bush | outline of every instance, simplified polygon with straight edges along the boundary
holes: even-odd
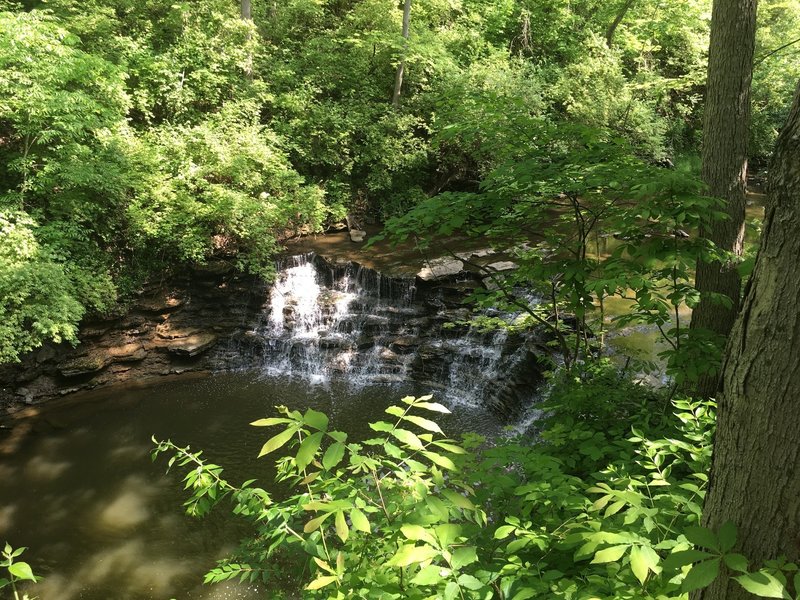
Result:
[[[278,479],[287,483],[293,492],[279,501],[249,481],[237,487],[222,479],[222,467],[204,462],[199,452],[158,441],[154,454],[174,453],[168,464],[190,467],[184,481],[192,494],[186,504],[189,514],[203,515],[224,498],[231,500],[234,514],[251,522],[256,530],[239,553],[206,574],[207,583],[236,578],[271,581],[280,565],[290,565],[297,585],[304,587],[304,597],[363,598],[687,598],[690,590],[707,585],[717,574],[721,559],[743,569],[739,556],[730,554],[736,529],[727,524],[718,535],[698,526],[708,478],[714,420],[714,403],[680,399],[669,403],[653,391],[621,379],[607,364],[590,368],[585,376],[555,382],[544,429],[534,445],[530,439],[503,440],[488,446],[471,434],[461,445],[446,437],[429,415],[448,410],[427,397],[407,397],[385,410],[394,419],[370,424],[378,436],[354,444],[345,433],[329,430],[327,416],[310,409],[304,413],[279,406],[279,416],[258,420],[251,425],[281,428],[262,448],[261,456],[289,447],[291,451],[277,461]]]

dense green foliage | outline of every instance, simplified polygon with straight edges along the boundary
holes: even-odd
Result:
[[[29,600],[29,596],[24,592],[21,596],[17,585],[26,582],[35,582],[39,579],[33,572],[28,563],[18,559],[27,548],[12,548],[7,542],[2,552],[2,560],[0,560],[0,566],[3,570],[0,579],[0,590],[6,589],[12,593],[14,600]]]
[[[329,430],[327,416],[310,409],[303,413],[279,406],[279,416],[258,420],[251,425],[282,429],[264,444],[261,456],[289,447],[290,453],[277,460],[278,477],[290,490],[277,501],[251,481],[236,487],[222,478],[222,467],[204,462],[199,453],[160,441],[154,454],[174,454],[168,463],[186,467],[187,513],[201,516],[222,501],[231,501],[234,514],[252,523],[254,534],[235,555],[207,574],[207,583],[239,578],[276,584],[287,577],[304,588],[303,597],[340,598],[538,598],[593,599],[687,598],[689,591],[709,584],[726,564],[745,588],[765,597],[787,597],[784,586],[797,567],[774,562],[757,572],[748,572],[747,558],[731,552],[737,532],[730,524],[716,534],[698,526],[708,480],[714,419],[714,403],[673,401],[621,377],[612,366],[599,362],[578,376],[568,375],[554,380],[536,445],[521,439],[500,440],[487,445],[471,434],[460,444],[446,437],[430,415],[449,411],[429,397],[407,398],[385,410],[394,419],[370,424],[377,437],[353,443],[344,432]]]
[[[350,213],[387,223],[390,236],[430,245],[455,234],[483,239],[517,264],[508,274],[487,270],[489,285],[474,298],[487,306],[517,310],[548,331],[565,367],[553,381],[537,441],[448,439],[428,413],[448,410],[429,398],[407,398],[386,410],[397,421],[372,423],[378,437],[353,443],[320,413],[288,410],[253,425],[282,427],[261,452],[291,449],[277,464],[287,497],[276,501],[250,481],[235,487],[197,453],[160,441],[156,453],[174,452],[171,462],[187,467],[188,511],[201,516],[226,497],[255,530],[237,555],[206,575],[210,583],[238,577],[271,581],[305,567],[294,583],[312,598],[683,598],[719,575],[721,564],[755,595],[788,598],[800,591],[796,565],[773,562],[749,573],[746,558],[731,552],[737,531],[728,525],[713,533],[698,526],[710,458],[714,406],[648,390],[594,359],[604,346],[604,303],[614,296],[630,303],[618,322],[655,324],[671,347],[664,356],[675,385],[718,368],[720,340],[686,327],[679,309],[699,301],[691,281],[696,260],[728,259],[694,233],[722,217],[718,201],[704,196],[693,159],[700,145],[710,0],[434,0],[413,2],[411,34],[407,44],[400,35],[400,3],[387,0],[296,0],[255,2],[252,19],[243,19],[234,0],[182,2],[115,0],[0,0],[0,363],[14,361],[46,341],[74,342],[83,316],[115,311],[150,277],[222,257],[242,270],[269,278],[272,258],[288,236],[320,230]],[[800,0],[766,0],[761,3],[753,92],[752,162],[765,165],[799,73]],[[36,578],[8,545],[0,565],[10,573],[0,588]],[[406,71],[400,104],[391,104],[395,70],[402,54]]]
[[[585,127],[626,141],[632,153],[647,162],[697,151],[709,16],[709,0],[640,0],[631,4],[612,33],[609,29],[623,5],[593,0],[502,1],[464,0],[413,3],[402,100],[397,108],[390,105],[395,69],[403,44],[400,34],[401,7],[387,0],[254,2],[252,20],[243,20],[233,0],[200,0],[190,3],[52,0],[5,1],[0,6],[0,153],[0,216],[14,233],[0,241],[0,289],[3,293],[0,360],[10,361],[45,340],[74,340],[77,323],[84,314],[108,312],[153,274],[223,255],[255,273],[269,274],[271,256],[285,235],[317,229],[349,212],[380,219],[398,214],[443,191],[478,191],[478,184],[499,167],[489,148],[506,123],[503,110],[509,106],[557,132],[565,125]],[[753,135],[756,156],[766,157],[788,104],[790,86],[797,75],[796,45],[775,52],[798,26],[797,0],[762,2]],[[20,235],[30,242],[24,249],[11,244]],[[564,192],[551,182],[541,193]],[[462,135],[466,127],[487,135]]]

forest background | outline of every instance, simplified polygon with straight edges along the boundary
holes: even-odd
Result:
[[[538,446],[504,444],[485,452],[467,438],[462,448],[416,411],[444,412],[442,405],[411,397],[386,411],[398,421],[374,423],[376,454],[350,443],[320,413],[289,411],[253,424],[285,429],[265,443],[263,455],[288,445],[295,450],[279,462],[279,475],[301,491],[279,504],[249,481],[238,487],[220,478],[221,468],[170,442],[158,442],[157,451],[177,454],[170,462],[188,466],[189,511],[201,515],[226,496],[258,532],[236,557],[208,573],[207,580],[272,577],[274,552],[305,559],[306,594],[340,598],[355,593],[384,597],[621,598],[798,597],[797,565],[777,557],[785,528],[760,527],[751,502],[749,518],[699,525],[710,467],[715,403],[674,398],[678,385],[718,371],[722,341],[681,327],[679,308],[700,301],[692,282],[696,261],[733,263],[746,278],[754,260],[729,256],[696,235],[723,218],[723,204],[705,196],[699,172],[711,6],[700,0],[429,2],[342,1],[234,2],[4,2],[0,24],[0,361],[13,362],[46,340],[76,342],[79,322],[87,315],[119,312],[145,281],[217,257],[235,262],[239,269],[269,278],[273,257],[287,237],[320,231],[349,215],[387,224],[395,239],[414,237],[423,244],[456,232],[485,237],[516,251],[520,267],[481,300],[494,306],[514,305],[550,331],[565,368],[553,378]],[[799,77],[799,0],[771,0],[759,5],[749,135],[751,171],[766,167],[784,121],[797,128],[797,109],[790,115],[792,92]],[[673,350],[666,355],[675,386],[666,394],[632,383],[606,363],[591,361],[597,345],[586,314],[598,304],[606,298],[633,290],[628,320],[656,324]],[[775,414],[749,423],[731,396],[733,418],[719,421],[726,440],[746,425],[753,438],[774,440]],[[794,193],[793,140],[784,135],[779,196]],[[514,292],[527,284],[551,293],[537,308],[520,305]],[[732,491],[742,453],[716,449]],[[624,241],[610,258],[589,251],[601,232]],[[34,578],[7,546],[4,561],[12,580]],[[746,318],[733,333],[752,344],[773,338],[764,325],[748,338]],[[760,281],[777,281],[769,253],[762,264]],[[794,501],[771,506],[781,518],[797,514]],[[747,293],[747,307],[778,295]],[[558,311],[566,307],[574,324],[564,329]],[[752,484],[760,469],[740,469]],[[736,529],[767,539],[760,546]],[[796,443],[774,446],[790,455]],[[725,380],[738,383],[732,367]]]
[[[399,215],[442,192],[477,192],[489,174],[519,156],[520,136],[536,128],[542,147],[564,145],[562,126],[583,127],[594,137],[625,142],[626,153],[651,164],[698,164],[710,16],[710,1],[477,1],[435,0],[414,4],[408,40],[402,36],[402,6],[379,0],[323,2],[311,0],[247,3],[206,0],[189,3],[49,0],[45,2],[4,2],[0,16],[0,274],[0,360],[11,361],[48,339],[74,341],[82,316],[120,310],[144,280],[217,255],[234,260],[241,269],[268,275],[280,241],[291,235],[318,231],[352,213],[378,222]],[[751,170],[764,167],[788,108],[800,68],[795,45],[774,53],[799,31],[800,5],[794,0],[771,0],[760,5],[753,89]],[[393,98],[399,64],[405,66],[400,96]],[[540,182],[545,192],[563,182]]]

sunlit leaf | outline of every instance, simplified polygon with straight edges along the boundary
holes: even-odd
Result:
[[[274,451],[280,448],[288,442],[295,435],[295,430],[291,429],[287,429],[269,439],[262,447],[258,457],[261,457]]]

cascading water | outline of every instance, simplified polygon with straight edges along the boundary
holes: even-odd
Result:
[[[531,394],[540,371],[525,338],[502,330],[488,332],[456,324],[470,315],[455,302],[445,300],[441,288],[434,285],[418,290],[419,280],[387,277],[356,264],[331,265],[313,253],[286,258],[278,264],[277,275],[258,321],[245,335],[260,358],[261,368],[271,375],[293,375],[321,384],[338,376],[355,385],[416,381],[427,389],[436,390],[452,403],[486,404],[508,413],[515,401],[508,396]]]

